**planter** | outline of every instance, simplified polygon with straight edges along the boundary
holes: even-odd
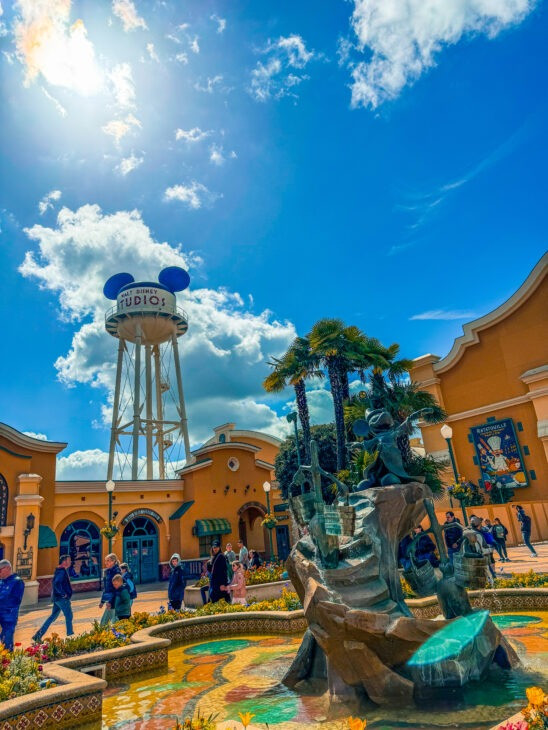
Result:
[[[253,599],[254,602],[275,599],[280,597],[283,588],[286,587],[290,590],[294,590],[288,580],[247,586],[247,600]],[[201,592],[199,587],[188,587],[185,589],[184,600],[185,606],[189,608],[195,608],[203,606],[202,601]]]

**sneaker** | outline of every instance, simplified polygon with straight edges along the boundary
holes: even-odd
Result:
[[[532,552],[531,557],[536,558],[539,556],[535,553],[533,553]]]

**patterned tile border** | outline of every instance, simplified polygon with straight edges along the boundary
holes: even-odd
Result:
[[[102,712],[102,693],[108,682],[78,670],[95,665],[105,665],[106,681],[167,666],[169,645],[177,643],[186,643],[217,635],[248,634],[291,634],[305,632],[307,621],[302,610],[290,612],[249,612],[197,617],[159,625],[140,630],[133,635],[131,645],[72,657],[44,665],[44,675],[57,680],[58,686],[0,703],[0,730],[23,730],[56,726],[62,728],[79,727],[87,723],[100,720]],[[471,602],[476,607],[487,608],[494,612],[512,612],[545,610],[548,603],[548,589],[500,589],[493,591],[469,591]],[[407,604],[417,618],[432,618],[440,613],[437,599],[433,596],[428,598],[408,600]]]

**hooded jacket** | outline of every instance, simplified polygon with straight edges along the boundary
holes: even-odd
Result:
[[[169,563],[171,570],[168,588],[168,599],[171,601],[184,601],[184,593],[186,585],[186,581],[183,574],[183,569],[181,565],[181,559],[179,554],[175,553],[171,556]],[[175,566],[171,565],[174,558],[178,561]]]

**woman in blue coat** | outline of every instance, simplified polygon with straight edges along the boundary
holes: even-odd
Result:
[[[181,562],[180,554],[174,553],[170,559],[170,565],[171,571],[169,579],[168,592],[169,608],[176,610],[180,610],[184,599],[184,594],[186,583],[183,573]]]

